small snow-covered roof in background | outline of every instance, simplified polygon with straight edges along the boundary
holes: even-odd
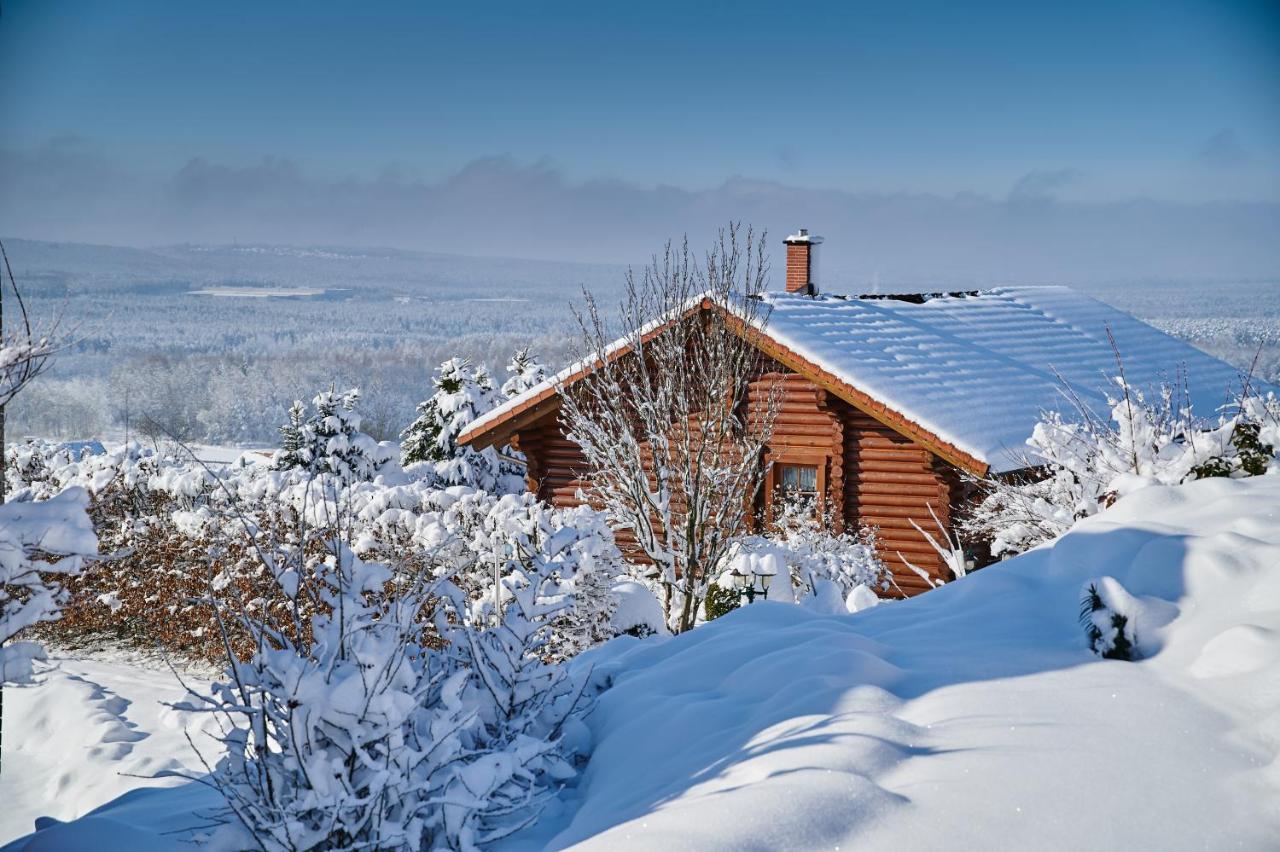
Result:
[[[1062,286],[1025,286],[955,294],[853,297],[769,292],[762,296],[767,306],[764,334],[778,345],[855,392],[883,405],[904,421],[998,473],[1020,468],[1028,452],[1026,441],[1044,410],[1071,410],[1067,389],[1100,416],[1107,415],[1107,395],[1117,390],[1112,380],[1118,371],[1108,329],[1115,339],[1129,384],[1147,393],[1185,379],[1191,404],[1200,416],[1210,416],[1241,383],[1237,369],[1100,301]],[[555,395],[558,387],[584,373],[584,359],[475,420],[459,439],[468,443],[522,411]],[[611,344],[605,355],[627,350],[626,339]],[[1257,381],[1255,388],[1263,392],[1276,389]]]
[[[1240,377],[1236,369],[1106,304],[1063,286],[1043,287],[1006,287],[970,294],[943,295],[919,300],[868,297],[856,298],[769,293],[763,297],[771,307],[765,331],[768,336],[954,446],[989,464],[994,473],[1018,468],[1027,449],[1025,443],[1043,410],[1065,408],[1063,380],[1096,413],[1106,416],[1106,397],[1117,368],[1107,329],[1114,335],[1129,384],[1145,389],[1176,380],[1184,369],[1194,409],[1205,416],[1224,403]]]

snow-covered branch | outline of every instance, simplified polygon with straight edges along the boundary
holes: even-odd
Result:
[[[1079,520],[1103,510],[1121,496],[1148,485],[1174,485],[1194,479],[1218,476],[1237,477],[1280,472],[1280,399],[1243,392],[1213,416],[1199,416],[1172,386],[1161,387],[1154,402],[1119,376],[1114,380],[1117,391],[1109,400],[1108,418],[1099,417],[1067,389],[1073,413],[1045,412],[1027,442],[1029,449],[1023,473],[978,482],[985,495],[960,521],[961,530],[969,540],[990,541],[993,556],[1016,554],[1059,536]]]
[[[0,684],[28,681],[32,673],[31,662],[43,656],[40,646],[33,642],[11,642],[20,632],[39,623],[57,619],[68,595],[59,579],[80,573],[86,560],[98,554],[97,540],[87,511],[89,497],[82,488],[72,487],[45,501],[19,501],[0,505]]]
[[[616,341],[588,293],[586,311],[579,316],[585,363],[596,365],[587,377],[562,389],[562,417],[568,437],[581,447],[589,468],[587,498],[608,513],[615,526],[627,531],[652,567],[652,579],[661,589],[669,625],[677,631],[693,627],[708,583],[726,559],[732,540],[747,531],[764,471],[761,456],[770,436],[779,396],[772,383],[762,377],[762,355],[751,343],[752,330],[764,324],[763,305],[755,296],[764,288],[767,272],[763,239],[730,226],[700,265],[692,256],[687,241],[678,248],[669,247],[638,276],[628,273],[626,296],[619,315],[621,341]],[[715,304],[736,306],[736,317],[721,310],[702,308],[704,298]],[[609,352],[626,352],[618,357],[596,355]]]

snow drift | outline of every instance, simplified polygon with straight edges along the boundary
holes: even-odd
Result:
[[[1085,841],[1103,848],[1275,848],[1280,823],[1280,476],[1210,481],[1142,490],[1047,546],[923,596],[850,616],[818,617],[798,607],[767,603],[748,606],[682,637],[624,647],[618,642],[586,656],[597,677],[613,681],[591,719],[597,745],[578,791],[522,838],[515,848],[659,849],[965,848],[1076,849]],[[1137,663],[1095,657],[1078,619],[1084,585],[1104,577],[1124,591],[1141,655]]]

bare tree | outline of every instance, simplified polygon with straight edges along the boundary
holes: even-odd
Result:
[[[55,349],[49,336],[41,336],[34,331],[22,295],[16,284],[4,245],[0,242],[0,254],[11,291],[18,307],[19,321],[15,330],[10,332],[5,329],[4,302],[4,281],[0,277],[0,504],[5,500],[5,474],[5,409],[8,403],[27,385],[45,370]]]
[[[667,621],[677,632],[692,628],[710,580],[726,560],[733,539],[748,531],[765,471],[763,455],[778,407],[781,385],[765,376],[765,359],[756,345],[767,316],[767,305],[759,298],[769,272],[763,240],[731,223],[700,264],[692,256],[686,239],[678,249],[669,244],[638,277],[629,270],[616,341],[588,293],[585,312],[578,313],[587,376],[561,387],[561,415],[568,437],[581,447],[588,465],[588,500],[607,511],[616,528],[631,534],[660,584]]]

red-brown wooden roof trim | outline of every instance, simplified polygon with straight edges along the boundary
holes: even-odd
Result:
[[[768,335],[767,322],[763,330],[748,327],[742,319],[705,297],[701,303],[686,310],[679,317],[657,325],[642,337],[646,342],[674,322],[694,311],[714,309],[726,315],[729,327],[765,354],[897,432],[914,441],[949,463],[978,476],[985,475],[989,467],[987,463],[960,449],[876,399],[849,384]],[[458,438],[459,443],[473,445],[476,449],[507,443],[515,432],[558,408],[559,389],[577,381],[602,364],[598,355],[590,364],[581,366],[555,384],[550,385],[512,407],[497,418],[464,431]],[[630,353],[633,347],[628,343],[609,352],[605,357],[612,360]]]

